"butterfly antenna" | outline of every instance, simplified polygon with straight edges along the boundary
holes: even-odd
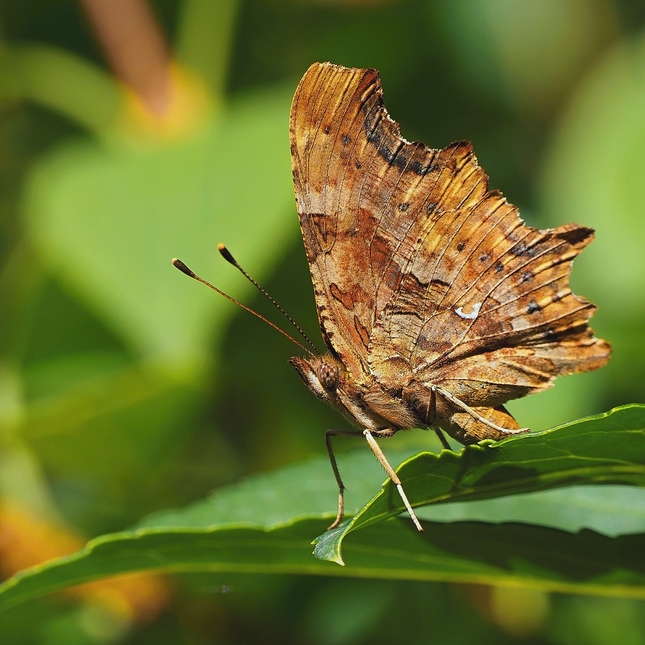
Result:
[[[312,357],[313,354],[310,349],[306,347],[292,337],[286,332],[275,324],[257,312],[251,309],[234,298],[219,289],[193,272],[187,265],[177,258],[172,258],[172,264],[183,273],[208,287],[231,302],[237,305],[248,312],[252,314],[279,332]]]
[[[218,250],[224,259],[236,268],[271,302],[286,318],[300,334],[303,338],[313,349],[315,354],[320,354],[314,344],[302,329],[286,311],[266,290],[249,275],[235,259],[225,245],[221,243],[218,246]]]

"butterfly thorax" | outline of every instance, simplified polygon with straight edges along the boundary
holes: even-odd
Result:
[[[474,443],[485,438],[500,439],[507,435],[485,424],[489,421],[498,427],[513,431],[520,428],[512,416],[497,401],[490,401],[482,408],[476,399],[466,399],[473,407],[467,409],[454,403],[454,395],[443,387],[420,382],[402,373],[391,375],[390,383],[398,383],[397,387],[387,387],[377,379],[371,378],[359,382],[353,378],[339,359],[329,354],[310,358],[292,357],[290,361],[312,393],[336,409],[354,424],[372,431],[388,430],[390,435],[402,429],[423,428],[440,428],[462,443]],[[473,417],[473,410],[477,416]]]

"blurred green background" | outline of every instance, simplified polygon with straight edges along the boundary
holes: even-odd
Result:
[[[615,349],[610,365],[599,372],[563,378],[551,391],[510,404],[520,423],[538,430],[623,403],[645,401],[645,252],[645,4],[622,0],[203,0],[111,1],[26,0],[0,3],[0,574],[4,575],[78,548],[87,538],[128,527],[153,510],[184,506],[220,486],[323,452],[323,431],[342,421],[308,393],[287,361],[294,348],[272,330],[180,274],[169,263],[174,255],[235,297],[274,319],[270,306],[215,251],[223,240],[246,268],[317,339],[315,308],[295,211],[289,166],[288,111],[295,85],[312,61],[380,69],[387,108],[406,136],[439,148],[459,138],[472,140],[481,165],[529,223],[543,228],[573,222],[596,228],[597,239],[574,264],[573,288],[600,306],[591,324]],[[1,644],[149,644],[268,643],[338,645],[366,643],[536,643],[645,644],[645,605],[641,601],[548,595],[532,590],[315,577],[194,575],[86,588],[75,594],[30,603],[0,617]]]

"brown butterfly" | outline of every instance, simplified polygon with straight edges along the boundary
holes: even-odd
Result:
[[[568,283],[573,259],[593,238],[593,230],[573,224],[541,231],[526,225],[500,192],[488,190],[488,176],[479,166],[470,142],[457,142],[437,151],[419,142],[406,142],[385,109],[377,70],[355,69],[325,63],[312,65],[303,77],[293,99],[290,121],[291,154],[297,209],[314,288],[320,326],[329,354],[290,359],[309,389],[358,426],[360,430],[327,430],[326,444],[339,489],[338,514],[330,529],[342,520],[344,487],[331,447],[332,435],[363,435],[399,491],[418,529],[422,530],[397,476],[373,438],[390,437],[403,428],[432,427],[448,448],[440,429],[464,444],[526,432],[502,406],[506,401],[548,389],[558,375],[597,369],[609,361],[610,345],[594,336],[587,323],[596,307],[572,293]]]

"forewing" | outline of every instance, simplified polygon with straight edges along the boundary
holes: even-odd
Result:
[[[290,129],[293,175],[299,218],[313,282],[320,323],[328,348],[340,356],[353,378],[361,382],[369,370],[368,352],[375,322],[397,288],[398,262],[409,254],[421,209],[427,215],[435,208],[429,197],[432,191],[440,195],[449,180],[449,173],[457,167],[467,144],[459,144],[438,153],[419,143],[410,144],[401,138],[397,124],[390,119],[383,105],[381,85],[376,70],[345,68],[325,63],[312,65],[299,84],[292,104]],[[419,195],[427,195],[428,199],[419,200]]]

